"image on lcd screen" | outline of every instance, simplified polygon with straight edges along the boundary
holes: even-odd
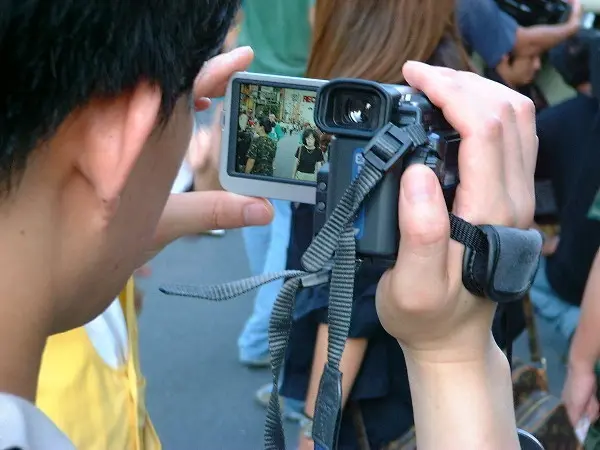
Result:
[[[240,89],[237,134],[235,171],[239,174],[309,182],[315,182],[320,168],[327,158],[326,152],[330,136],[322,134],[314,124],[314,111],[316,92],[312,91],[242,83]]]

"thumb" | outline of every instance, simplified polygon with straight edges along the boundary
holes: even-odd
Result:
[[[439,182],[433,171],[425,165],[417,164],[409,167],[402,176],[399,200],[399,212],[400,240],[399,251],[394,276],[401,281],[403,288],[410,292],[418,293],[426,289],[430,295],[422,295],[421,302],[425,297],[433,300],[446,292],[447,266],[449,239],[449,219],[447,209]],[[429,284],[422,281],[430,279]],[[418,295],[410,295],[416,299]],[[443,280],[441,285],[439,280]]]
[[[271,222],[273,215],[273,209],[269,202],[263,199],[246,197],[222,191],[207,191],[170,195],[157,228],[154,241],[154,248],[161,248],[178,238],[189,235],[194,235],[214,229],[228,229],[259,225],[265,225]]]

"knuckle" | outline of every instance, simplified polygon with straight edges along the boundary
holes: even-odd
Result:
[[[487,117],[483,118],[479,128],[481,136],[485,138],[494,140],[498,140],[502,138],[504,126],[502,121],[498,115],[488,115]]]
[[[213,202],[210,211],[210,224],[212,229],[217,229],[221,228],[221,223],[220,225],[222,214],[222,203],[220,202]]]
[[[442,241],[449,238],[449,227],[447,219],[442,220],[436,219],[428,221],[426,226],[422,223],[417,226],[407,228],[409,229],[402,230],[402,238],[407,240],[410,242],[411,248],[413,248],[420,253],[430,254],[437,246]]]
[[[499,116],[503,122],[509,121],[514,122],[516,121],[516,113],[510,100],[506,99],[501,99],[498,103],[497,107]]]
[[[535,115],[536,111],[534,103],[531,99],[521,94],[519,94],[514,102],[513,106],[516,115],[518,119],[523,120],[529,121],[535,124]]]

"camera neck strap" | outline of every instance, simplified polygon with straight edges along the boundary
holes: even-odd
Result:
[[[353,222],[362,203],[388,172],[402,162],[407,153],[427,144],[427,134],[421,125],[412,125],[401,128],[389,123],[367,145],[364,152],[366,164],[344,194],[324,225],[302,257],[303,271],[285,271],[213,286],[198,287],[175,285],[162,286],[159,290],[168,295],[198,298],[214,301],[222,301],[237,297],[278,279],[287,279],[275,302],[269,324],[269,346],[273,385],[265,426],[265,450],[285,450],[285,441],[281,418],[278,383],[290,334],[296,292],[300,289],[330,282],[330,294],[328,308],[329,339],[328,344],[328,358],[320,384],[313,424],[313,439],[318,450],[336,450],[342,414],[342,376],[339,365],[348,335],[351,321],[356,269],[356,245]],[[466,248],[463,266],[463,282],[466,288],[475,295],[489,298],[500,303],[521,299],[529,288],[536,273],[541,251],[541,235],[535,231],[489,226],[475,226],[449,213],[452,239],[463,244]]]

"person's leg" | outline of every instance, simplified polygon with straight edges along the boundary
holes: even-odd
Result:
[[[266,258],[274,221],[271,225],[248,227],[242,228],[242,233],[250,270],[252,276],[261,275],[265,266]]]
[[[268,364],[269,357],[268,342],[268,332],[269,322],[273,306],[277,296],[283,285],[283,279],[268,284],[260,288],[255,299],[253,313],[246,323],[243,331],[238,340],[239,358],[242,363],[253,366],[264,366]],[[271,233],[268,246],[256,245],[251,233],[259,231],[245,231],[245,239],[248,256],[254,271],[259,266],[257,262],[261,255],[265,255],[264,266],[257,273],[267,273],[280,272],[286,269],[287,247],[289,242],[291,225],[291,204],[285,201],[271,200],[275,210],[274,219],[270,227]]]
[[[531,300],[537,313],[543,318],[552,324],[555,328],[567,341],[571,339],[579,321],[580,309],[562,300],[551,287],[546,275],[546,268],[545,259],[542,258],[539,269],[531,289],[530,294]]]
[[[349,338],[346,343],[342,356],[339,369],[344,375],[342,378],[342,408],[345,406],[355,381],[363,362],[368,343],[368,340],[364,338]],[[321,378],[327,358],[328,336],[328,326],[325,324],[321,324],[318,329],[312,368],[310,380],[306,399],[305,412],[309,417],[313,417]],[[302,434],[299,439],[299,450],[312,450],[314,447],[314,442]]]

